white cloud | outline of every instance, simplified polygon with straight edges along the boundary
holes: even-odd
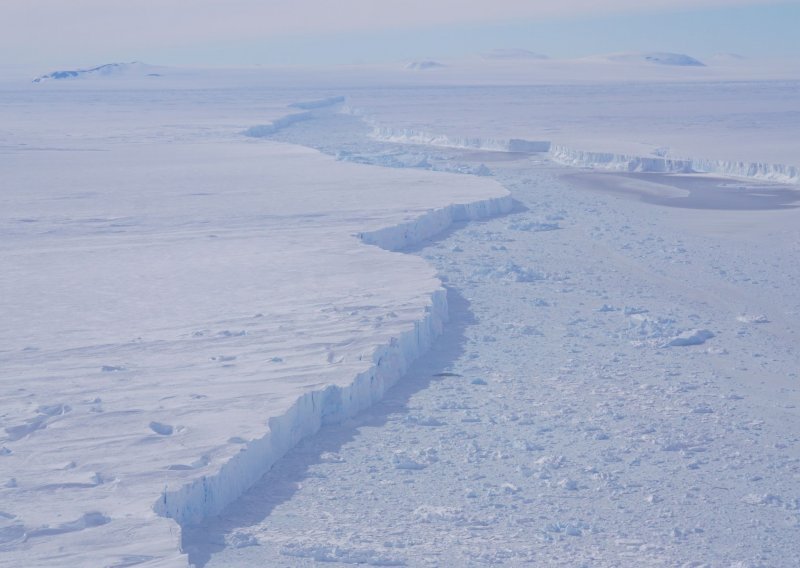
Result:
[[[207,43],[313,34],[460,24],[491,23],[554,17],[569,17],[594,14],[702,8],[775,3],[776,0],[508,0],[0,0],[0,47],[6,54],[30,49],[42,53],[49,50],[53,52],[143,48],[165,48]]]

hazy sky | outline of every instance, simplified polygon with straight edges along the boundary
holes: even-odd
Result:
[[[605,52],[639,50],[679,51],[700,56],[722,51],[758,56],[800,57],[800,41],[797,30],[800,19],[800,1],[757,0],[235,0],[0,0],[0,62],[46,65],[90,64],[134,60],[168,64],[285,64],[344,63],[467,55],[495,48],[524,48],[558,57],[573,57]]]

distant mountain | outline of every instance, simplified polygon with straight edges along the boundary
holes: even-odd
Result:
[[[436,61],[430,60],[423,60],[419,61],[412,61],[406,65],[406,69],[415,70],[420,70],[420,71],[433,69],[446,67],[445,65]]]
[[[32,82],[37,83],[53,80],[68,80],[94,76],[110,76],[127,74],[133,72],[141,76],[146,76],[159,77],[160,73],[152,72],[157,68],[137,62],[131,62],[129,63],[110,63],[91,68],[83,69],[65,70],[55,71],[35,78]]]
[[[495,49],[489,52],[482,54],[482,57],[489,59],[513,60],[524,59],[548,59],[548,56],[543,54],[538,53],[524,49],[514,48],[503,48],[499,49]]]
[[[642,53],[618,53],[600,56],[601,59],[620,62],[635,62],[650,63],[662,65],[692,67],[701,67],[706,65],[702,62],[688,55],[675,53],[661,52],[644,52]]]

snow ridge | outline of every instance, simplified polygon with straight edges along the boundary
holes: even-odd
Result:
[[[440,334],[449,315],[445,289],[439,288],[433,294],[424,316],[414,326],[373,353],[371,367],[355,377],[350,385],[343,387],[333,385],[302,395],[285,415],[270,419],[264,436],[249,443],[213,475],[204,476],[178,488],[166,488],[153,507],[156,514],[173,519],[181,526],[192,524],[222,511],[224,507],[236,500],[268,471],[277,460],[304,438],[317,432],[322,425],[338,423],[353,416],[382,398],[385,392],[403,376],[411,363],[425,353]],[[445,230],[455,222],[481,219],[510,212],[514,203],[508,193],[502,197],[494,198],[432,210],[417,218],[398,225],[356,235],[366,244],[379,246],[390,251],[397,251],[412,246]]]
[[[299,122],[313,119],[315,114],[311,111],[291,114],[276,119],[270,123],[261,125],[256,125],[249,128],[243,132],[244,136],[259,138],[271,136],[278,131]]]
[[[346,97],[342,96],[335,96],[316,100],[298,102],[290,104],[289,107],[305,110],[310,110],[314,109],[325,108],[342,104],[346,101]]]
[[[297,102],[287,105],[291,108],[300,109],[304,111],[283,116],[274,120],[270,123],[252,126],[242,133],[246,136],[258,138],[268,137],[280,130],[302,121],[312,120],[318,116],[316,111],[325,111],[337,106],[345,103],[346,99],[344,96],[335,96],[322,99]]]

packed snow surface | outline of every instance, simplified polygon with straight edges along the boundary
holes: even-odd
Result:
[[[170,70],[157,80],[132,74],[87,81],[14,82],[3,74],[0,113],[0,263],[0,369],[0,565],[53,566],[315,565],[322,562],[380,565],[630,565],[653,564],[789,565],[798,556],[797,333],[798,248],[797,76],[775,81],[719,82],[745,73],[739,68],[503,58],[445,65],[433,73],[409,73],[395,67],[345,68],[311,73],[292,70]],[[695,175],[697,170],[741,176],[737,179]],[[383,405],[374,406],[402,378]]]

